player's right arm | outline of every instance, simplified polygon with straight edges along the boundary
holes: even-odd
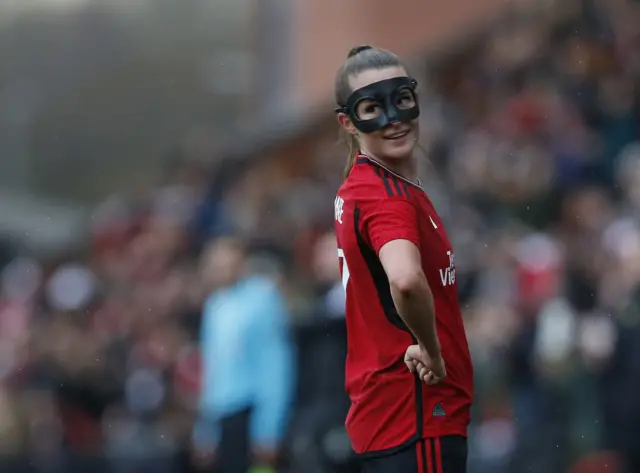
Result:
[[[408,200],[401,198],[394,198],[380,201],[374,209],[365,216],[365,227],[371,243],[387,275],[393,300],[400,316],[416,338],[421,348],[430,358],[435,359],[441,356],[440,345],[437,334],[434,302],[432,293],[422,267],[419,245],[418,215],[415,206]]]

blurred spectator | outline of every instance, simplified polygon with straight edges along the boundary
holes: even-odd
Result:
[[[229,238],[221,238],[210,244],[205,250],[203,257],[203,279],[212,292],[205,303],[201,333],[201,342],[203,361],[203,380],[198,423],[194,434],[196,455],[201,462],[212,460],[216,472],[225,473],[247,472],[252,464],[272,468],[276,466],[289,420],[294,383],[293,352],[288,326],[288,316],[285,302],[276,286],[264,277],[247,274],[247,250],[240,241]]]

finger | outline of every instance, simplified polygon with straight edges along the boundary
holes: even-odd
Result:
[[[428,370],[426,371],[425,371],[421,377],[421,378],[425,383],[430,384],[431,381],[434,375],[432,371]]]
[[[429,383],[430,386],[433,386],[438,384],[441,382],[442,378],[437,376],[434,374]]]
[[[422,378],[425,383],[431,386],[438,384],[442,379],[442,377],[437,375],[436,373],[430,370],[422,377]]]
[[[413,358],[406,358],[404,363],[408,366],[410,371],[419,373],[421,369],[423,369],[424,366],[420,361]]]

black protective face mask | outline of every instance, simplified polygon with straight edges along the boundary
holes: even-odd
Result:
[[[381,129],[395,122],[409,122],[419,117],[420,111],[415,92],[417,81],[409,77],[397,77],[376,82],[354,91],[349,97],[346,103],[336,109],[337,113],[346,113],[351,119],[358,130],[363,133],[371,133]],[[367,119],[361,119],[359,115],[359,105],[365,100],[374,102],[382,109],[375,118]],[[402,105],[408,94],[412,95],[413,103],[409,108]]]

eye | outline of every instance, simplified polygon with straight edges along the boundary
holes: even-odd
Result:
[[[363,112],[369,114],[373,114],[378,112],[380,108],[380,105],[378,104],[370,104],[365,106]]]
[[[406,90],[405,91],[401,91],[398,95],[396,99],[396,105],[400,108],[412,108],[415,104],[415,97],[410,91]]]
[[[362,120],[366,120],[373,119],[381,115],[383,111],[380,103],[374,100],[367,99],[358,104],[356,111],[358,118]]]

